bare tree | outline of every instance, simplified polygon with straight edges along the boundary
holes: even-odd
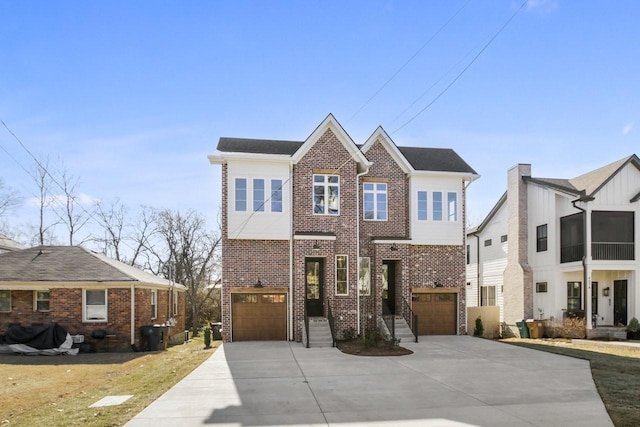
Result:
[[[74,245],[74,239],[81,228],[85,226],[93,215],[81,206],[78,200],[79,194],[78,190],[79,186],[79,179],[72,175],[69,170],[63,165],[61,169],[60,176],[61,181],[60,185],[63,191],[62,200],[58,201],[54,206],[54,211],[60,220],[65,226],[68,232],[70,246]]]
[[[49,243],[53,235],[53,228],[59,223],[55,221],[46,225],[46,211],[51,208],[52,204],[51,188],[53,182],[53,178],[49,171],[49,158],[46,159],[37,161],[32,176],[36,185],[38,192],[37,196],[39,204],[39,223],[36,238],[31,239],[32,243],[36,243],[41,246]]]
[[[103,246],[103,250],[105,254],[119,261],[123,261],[122,246],[126,237],[127,226],[126,221],[127,220],[128,208],[121,203],[118,198],[107,206],[102,201],[98,201],[95,205],[95,215],[99,226],[104,230],[104,237],[96,237],[94,240]]]
[[[157,231],[167,251],[162,254],[156,253],[157,259],[162,260],[163,274],[167,277],[187,287],[186,295],[189,312],[187,316],[187,322],[196,335],[199,324],[199,313],[204,304],[214,295],[216,270],[218,266],[220,244],[221,240],[219,235],[207,231],[204,217],[193,211],[189,211],[185,214],[168,210],[163,210],[157,213]],[[173,277],[169,277],[170,271]]]
[[[22,199],[19,193],[11,188],[5,185],[3,180],[0,177],[0,218],[10,213],[21,203]]]

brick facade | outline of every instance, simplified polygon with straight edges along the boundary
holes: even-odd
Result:
[[[108,345],[110,350],[129,350],[131,343],[131,288],[108,288],[108,322],[82,322],[82,288],[50,288],[49,311],[44,312],[34,311],[34,290],[11,290],[12,312],[0,313],[0,336],[5,333],[10,324],[19,324],[23,326],[30,326],[40,324],[58,323],[72,335],[84,335],[86,343],[90,343],[95,349],[102,350]],[[135,344],[138,348],[142,347],[140,328],[145,325],[164,324],[168,318],[169,290],[158,289],[158,311],[156,320],[151,318],[151,290],[136,288],[135,293]],[[175,336],[173,342],[184,336],[185,320],[185,292],[178,292],[178,314],[175,318],[178,323],[168,331],[169,336]],[[102,328],[115,337],[110,337],[108,343],[104,340],[93,340],[90,333]]]

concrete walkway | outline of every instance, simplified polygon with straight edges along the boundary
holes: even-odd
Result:
[[[580,360],[466,336],[421,337],[421,343],[402,344],[415,354],[398,357],[362,357],[346,355],[334,348],[305,349],[300,343],[276,342],[226,343],[192,373],[130,421],[126,427],[199,426],[212,424],[226,426],[439,426],[609,426],[613,425],[595,388],[587,361]]]

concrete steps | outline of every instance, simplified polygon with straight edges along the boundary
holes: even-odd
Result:
[[[415,336],[411,330],[411,329],[403,317],[396,315],[395,318],[395,338],[399,340],[402,343],[415,342]],[[381,321],[380,325],[382,333],[385,337],[390,338],[391,334],[387,327],[386,323],[383,318]],[[389,318],[389,323],[391,323],[390,320]]]
[[[322,347],[333,347],[333,341],[330,327],[328,319],[324,317],[309,317],[309,348],[313,347],[317,348]],[[303,326],[303,340],[305,340],[306,331],[305,331]]]

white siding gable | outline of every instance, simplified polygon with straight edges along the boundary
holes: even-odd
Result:
[[[417,245],[462,245],[464,231],[462,212],[463,212],[462,181],[461,177],[448,177],[444,176],[420,174],[410,177],[410,200],[411,234],[412,242]],[[418,192],[427,192],[427,220],[418,220]],[[449,219],[448,205],[447,201],[448,193],[456,193],[457,214],[455,222]],[[442,194],[442,220],[434,220],[434,209],[433,196],[436,191]]]
[[[228,215],[228,239],[281,240],[290,240],[291,220],[290,170],[288,161],[272,161],[234,160],[228,162],[228,194],[226,210]],[[236,211],[236,178],[246,179],[246,211]],[[273,212],[271,195],[272,191],[271,184],[273,180],[279,180],[282,184],[282,212]],[[254,180],[264,180],[264,206],[263,211],[254,211]]]

